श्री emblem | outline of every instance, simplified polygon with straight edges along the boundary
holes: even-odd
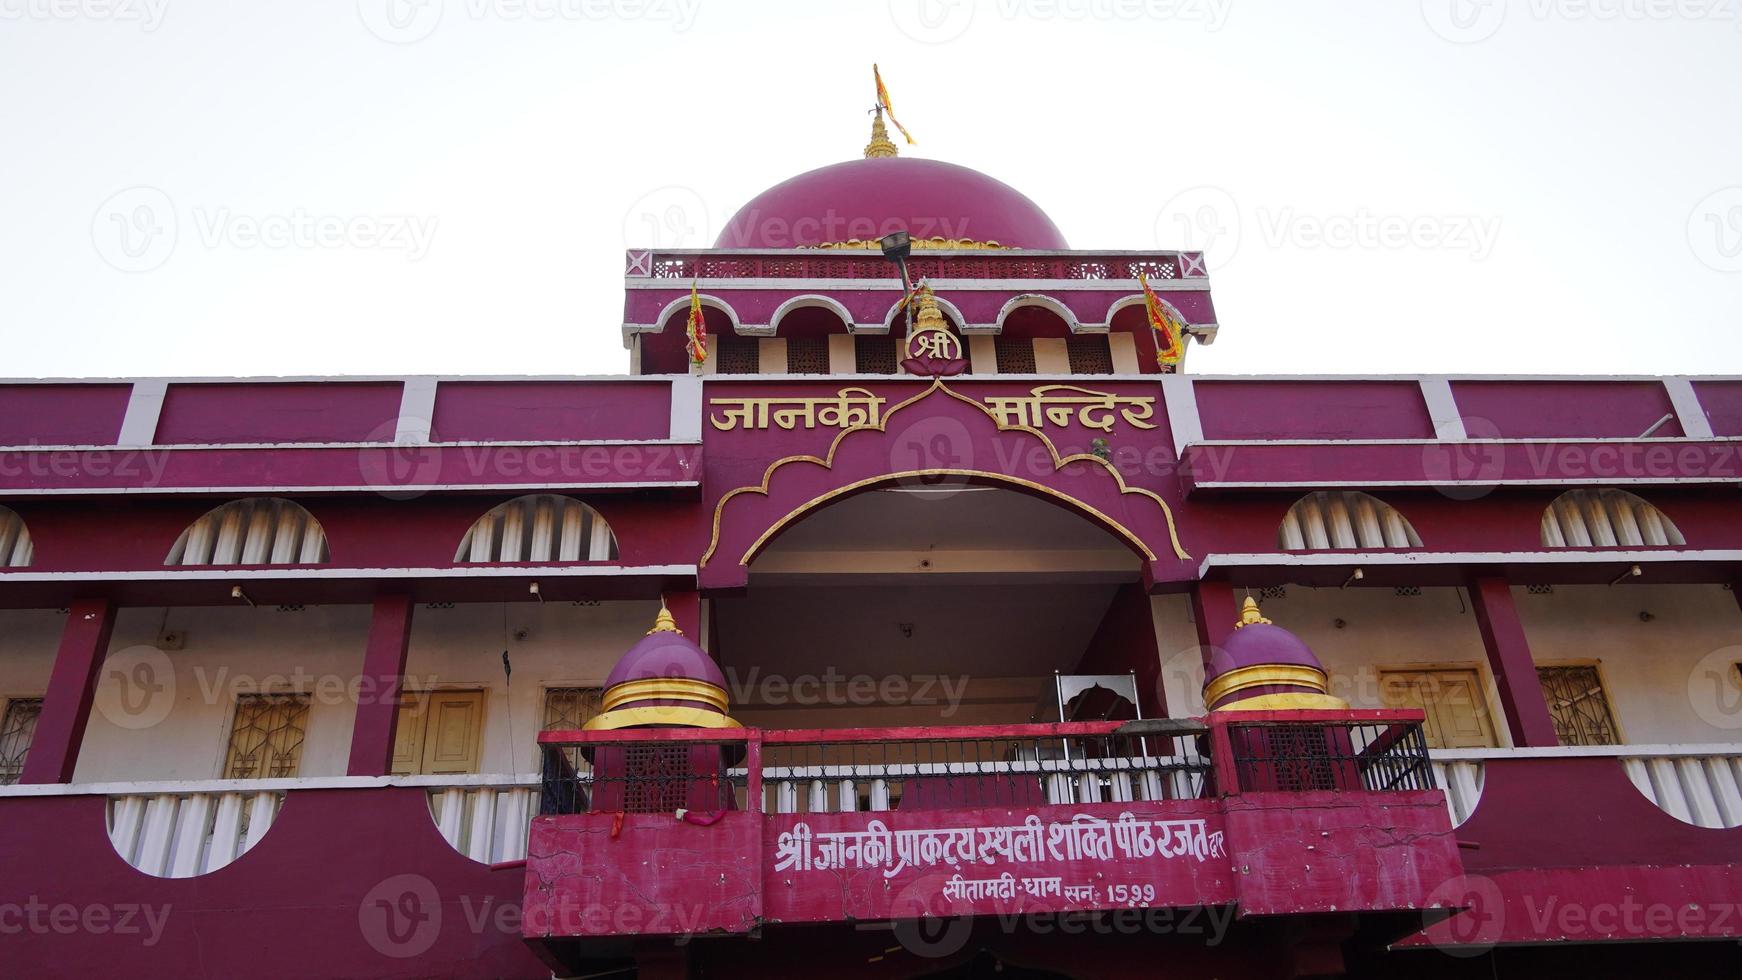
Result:
[[[929,287],[922,285],[917,292],[918,313],[915,327],[906,339],[903,366],[909,373],[919,376],[944,377],[959,375],[966,369],[967,363],[960,338],[950,331]]]

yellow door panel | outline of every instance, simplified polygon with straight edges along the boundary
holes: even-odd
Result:
[[[463,692],[431,692],[426,700],[422,772],[426,774],[449,774],[474,773],[478,771],[483,708],[483,691]]]
[[[1409,707],[1422,709],[1425,713],[1424,734],[1430,748],[1492,747],[1495,741],[1478,674],[1475,670],[1449,669],[1450,670],[1380,671],[1381,699],[1389,707]]]
[[[410,775],[420,773],[423,753],[423,739],[425,712],[424,695],[407,693],[402,697],[397,718],[394,750],[390,771],[394,775]]]

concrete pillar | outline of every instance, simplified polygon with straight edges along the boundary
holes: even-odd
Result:
[[[1192,588],[1191,607],[1204,663],[1208,666],[1211,649],[1223,646],[1239,618],[1239,612],[1232,585],[1226,582],[1202,581]]]
[[[71,783],[81,743],[86,731],[100,669],[107,654],[115,619],[115,605],[107,599],[85,599],[71,603],[35,731],[20,781],[33,784]]]
[[[358,689],[358,697],[347,774],[354,776],[382,776],[390,773],[405,664],[408,651],[413,602],[408,595],[379,596],[374,602]]]
[[[1508,580],[1501,575],[1474,577],[1469,587],[1473,607],[1514,747],[1554,746],[1559,744],[1552,720],[1542,693],[1535,666]]]

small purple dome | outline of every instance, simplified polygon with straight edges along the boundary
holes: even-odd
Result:
[[[851,160],[806,172],[769,188],[748,202],[730,219],[714,245],[718,248],[791,248],[858,240],[872,241],[895,230],[906,229],[915,239],[939,237],[992,243],[1014,248],[1063,250],[1069,247],[1061,232],[1041,208],[1014,188],[975,170],[935,160],[896,157]]]
[[[725,690],[726,679],[718,666],[708,654],[681,632],[660,630],[646,635],[632,646],[618,661],[604,682],[606,689],[631,681],[658,678],[670,679],[675,678],[701,681]]]
[[[1228,638],[1222,650],[1227,663],[1218,665],[1224,671],[1253,665],[1296,665],[1322,670],[1322,666],[1317,657],[1303,641],[1286,629],[1269,623],[1253,623],[1239,628]]]

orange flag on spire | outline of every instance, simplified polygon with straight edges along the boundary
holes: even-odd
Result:
[[[901,123],[894,116],[888,92],[881,78],[877,65],[874,64],[874,77],[877,94],[877,104],[888,116],[890,120],[902,134],[909,145],[915,145],[915,141]]]
[[[693,364],[700,365],[705,363],[707,355],[707,337],[702,306],[699,299],[698,285],[696,280],[692,280],[692,293],[690,309],[686,330],[687,340],[686,349]]]
[[[1170,307],[1163,303],[1147,282],[1147,276],[1140,271],[1139,276],[1144,295],[1148,320],[1157,337],[1157,363],[1164,368],[1177,365],[1183,360],[1184,348],[1182,324]]]

